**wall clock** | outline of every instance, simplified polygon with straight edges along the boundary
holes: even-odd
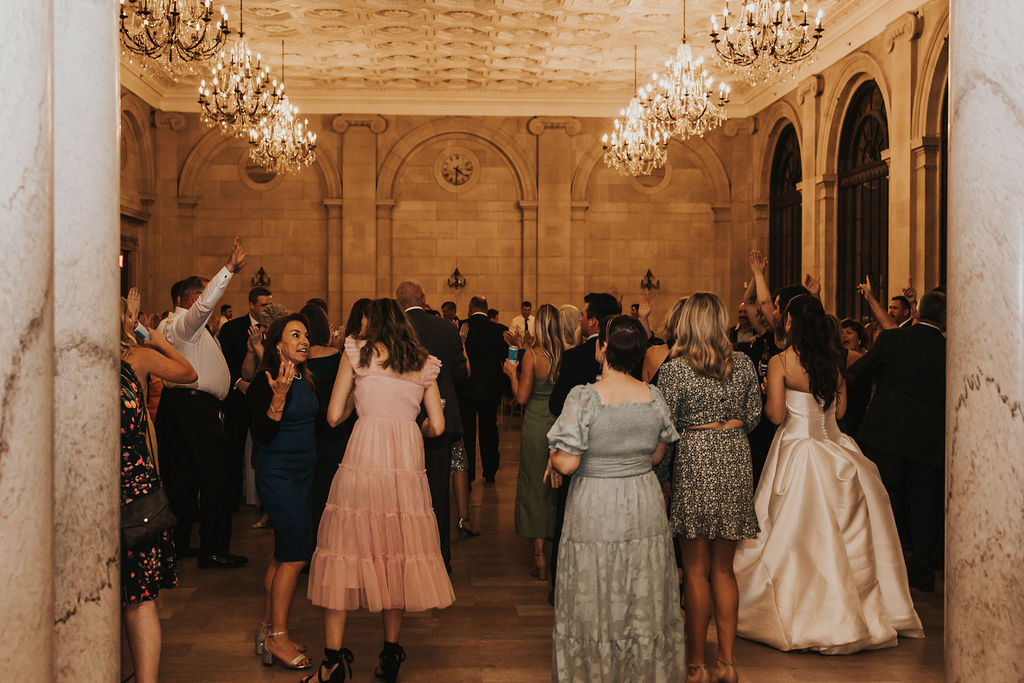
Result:
[[[461,192],[475,184],[479,176],[479,162],[475,154],[466,148],[458,147],[450,147],[440,153],[435,163],[435,175],[438,182],[446,189],[453,192]]]

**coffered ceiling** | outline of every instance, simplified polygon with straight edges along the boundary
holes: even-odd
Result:
[[[292,101],[309,113],[547,114],[595,116],[614,116],[634,90],[634,45],[638,54],[639,85],[643,85],[674,51],[682,32],[682,0],[364,0],[248,0],[243,7],[246,39],[277,77],[281,71],[281,40],[285,45],[285,79]],[[916,8],[920,0],[810,0],[810,13],[823,9],[825,30],[816,63],[796,76],[818,70],[853,50],[906,11]],[[194,79],[182,78],[177,84],[122,57],[122,82],[156,107],[166,110],[196,111]],[[732,117],[753,113],[793,87],[793,80],[751,88],[712,63],[711,74],[733,86]],[[687,36],[711,63],[710,15],[721,13],[726,0],[687,0]],[[237,0],[226,0],[232,30],[239,28]],[[739,2],[731,0],[730,12],[739,11]]]

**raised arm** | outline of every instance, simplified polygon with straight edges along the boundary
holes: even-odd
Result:
[[[760,251],[755,249],[750,253],[749,261],[755,284],[758,305],[762,314],[770,327],[775,328],[778,324],[769,286],[766,277],[765,270],[767,266],[767,259]]]
[[[868,303],[873,315],[882,329],[893,329],[898,327],[897,323],[889,314],[873,294],[870,279],[867,275],[864,283],[857,284],[857,289],[862,295]]]
[[[168,342],[165,336],[156,329],[151,329],[150,334],[150,339],[145,346],[135,349],[129,358],[129,363],[142,381],[149,375],[179,384],[189,384],[196,381],[198,376],[196,371],[189,361]]]
[[[233,275],[241,270],[245,263],[247,256],[236,235],[232,251],[224,267],[208,282],[201,295],[191,307],[186,314],[174,320],[175,333],[178,339],[193,339],[201,332],[212,314],[215,310]]]

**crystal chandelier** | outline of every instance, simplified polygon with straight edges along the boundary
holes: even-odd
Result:
[[[274,82],[276,98],[268,113],[249,129],[250,159],[255,163],[261,165],[269,172],[280,174],[296,172],[314,163],[317,136],[308,129],[308,120],[304,119],[300,121],[298,108],[291,104],[284,92],[283,76],[284,68],[284,46],[282,41],[282,81],[280,85]]]
[[[744,4],[738,21],[734,26],[729,24],[728,0],[722,14],[723,24],[720,31],[716,17],[712,14],[712,30],[710,34],[719,61],[736,72],[743,80],[752,85],[763,82],[773,75],[787,72],[792,65],[809,57],[815,49],[823,32],[821,21],[823,14],[819,9],[812,28],[808,20],[808,9],[805,2],[799,24],[793,17],[790,2],[783,3],[771,0],[752,0]]]
[[[222,50],[218,60],[212,71],[212,82],[208,85],[204,79],[199,87],[199,100],[201,119],[208,126],[219,126],[225,134],[248,137],[250,129],[269,113],[273,105],[283,94],[283,84],[275,88],[271,83],[269,67],[262,66],[260,54],[256,54],[255,63],[245,38],[242,12],[242,4],[239,0],[239,31],[228,52]]]
[[[221,15],[215,24],[211,0],[121,0],[119,13],[121,44],[128,52],[161,62],[173,70],[179,64],[206,60],[214,56],[223,45],[229,32],[227,14],[223,7],[219,10]]]
[[[686,42],[686,5],[684,0],[683,9],[683,28],[682,39],[675,56],[665,61],[666,72],[664,76],[654,74],[646,92],[647,100],[646,104],[655,120],[661,125],[670,137],[676,137],[681,140],[694,136],[701,136],[726,120],[725,104],[729,101],[730,87],[720,82],[717,98],[712,87],[714,81],[703,68],[703,57],[694,58],[693,50]]]
[[[667,145],[670,137],[651,115],[644,103],[647,94],[641,88],[633,97],[626,108],[620,111],[620,117],[614,121],[614,129],[610,137],[606,133],[602,138],[605,164],[625,176],[637,176],[648,175],[667,162]],[[634,52],[634,89],[636,86],[636,46]]]

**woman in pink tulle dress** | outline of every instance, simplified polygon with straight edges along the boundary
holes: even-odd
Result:
[[[334,478],[319,530],[317,547],[311,563],[308,594],[313,603],[325,608],[325,658],[315,675],[304,680],[343,681],[351,672],[352,652],[342,647],[347,611],[362,608],[384,613],[385,643],[375,675],[393,683],[405,654],[397,642],[404,612],[448,607],[455,599],[443,560],[424,467],[423,436],[436,437],[444,432],[444,418],[436,380],[441,362],[426,353],[400,307],[392,299],[379,299],[366,306],[360,340],[348,337],[326,415],[330,425],[337,425],[355,409],[358,416],[343,459]],[[428,418],[420,425],[416,424],[422,402]]]

